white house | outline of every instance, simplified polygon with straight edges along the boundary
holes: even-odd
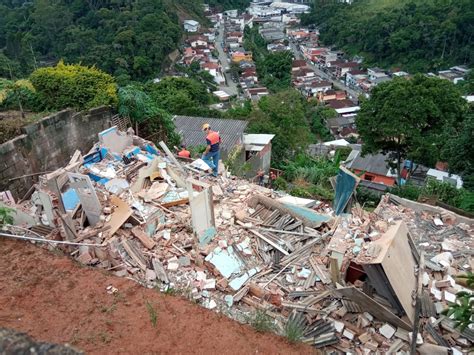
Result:
[[[447,182],[453,185],[457,188],[459,189],[463,186],[463,182],[461,177],[457,175],[453,174],[450,174],[447,172],[435,169],[429,169],[427,173],[427,177],[435,178],[437,180],[443,182]]]
[[[200,26],[199,22],[194,20],[185,20],[183,24],[186,32],[196,32],[199,30]]]

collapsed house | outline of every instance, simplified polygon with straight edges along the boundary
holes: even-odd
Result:
[[[207,178],[203,161],[178,160],[163,142],[157,145],[113,127],[100,133],[98,143],[84,156],[77,150],[67,166],[42,176],[23,201],[16,202],[8,192],[2,192],[0,204],[14,208],[14,224],[1,234],[42,241],[51,246],[63,248],[80,263],[110,271],[118,276],[130,278],[146,287],[179,292],[207,308],[223,313],[244,323],[258,311],[271,318],[281,335],[291,323],[301,330],[301,341],[334,353],[410,352],[412,345],[425,354],[467,353],[474,339],[473,329],[458,330],[452,320],[441,313],[464,286],[455,279],[456,275],[473,269],[473,221],[442,209],[386,195],[375,210],[369,213],[357,205],[351,208],[349,202],[359,179],[343,168],[335,180],[336,194],[334,205],[285,195],[231,176],[225,172],[216,179]]]

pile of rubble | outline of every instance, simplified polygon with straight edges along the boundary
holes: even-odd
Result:
[[[20,203],[4,192],[2,202],[15,209],[15,225],[8,232],[25,238],[49,240],[50,245],[63,248],[81,263],[107,270],[118,276],[130,278],[146,286],[168,292],[178,292],[203,305],[246,323],[259,311],[272,319],[278,333],[285,335],[290,327],[298,329],[298,339],[327,351],[360,353],[381,352],[409,352],[412,342],[421,353],[466,353],[474,340],[473,330],[458,331],[452,320],[440,314],[458,291],[466,289],[456,279],[457,274],[473,270],[473,221],[438,208],[414,203],[392,196],[385,196],[375,211],[370,213],[355,205],[350,214],[335,216],[332,208],[322,202],[283,196],[274,191],[231,176],[225,171],[217,178],[207,177],[205,164],[200,160],[178,160],[161,141],[159,149],[150,142],[114,127],[99,134],[99,143],[84,157],[78,151],[66,167],[42,176]],[[419,323],[421,331],[413,333],[413,325]]]

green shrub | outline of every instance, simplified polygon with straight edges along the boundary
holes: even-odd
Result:
[[[356,191],[356,197],[358,202],[365,207],[371,208],[375,208],[378,204],[380,200],[380,196],[375,193],[370,191],[366,188],[360,187],[358,187]]]
[[[287,190],[288,186],[288,184],[284,178],[280,177],[277,177],[273,183],[273,189],[278,190]]]
[[[31,74],[30,79],[41,100],[43,101],[46,108],[58,110],[70,107],[81,110],[103,105],[111,105],[115,106],[117,103],[117,88],[114,78],[110,75],[105,73],[94,67],[88,67],[80,65],[68,65],[61,61],[54,67],[39,68]]]
[[[20,110],[20,103],[22,109],[35,112],[43,111],[44,107],[43,103],[30,81],[26,80],[19,80],[4,86],[3,90],[0,89],[0,108],[4,110]]]
[[[248,321],[251,326],[258,332],[267,332],[274,331],[275,329],[275,325],[272,319],[266,312],[261,310],[257,310],[256,313],[249,317]]]
[[[422,187],[415,186],[409,183],[406,184],[402,186],[396,186],[391,189],[390,190],[390,194],[391,193],[398,196],[415,201],[417,201],[422,191]]]
[[[11,214],[15,212],[15,210],[10,208],[4,207],[0,207],[0,227],[6,224],[13,224],[14,220]]]
[[[449,183],[445,182],[441,182],[435,179],[429,178],[426,185],[422,190],[421,195],[428,197],[434,197],[438,200],[451,206],[459,208],[469,212],[474,212],[474,193],[467,190],[463,188],[458,189],[453,185]]]

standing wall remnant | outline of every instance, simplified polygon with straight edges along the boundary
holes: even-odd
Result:
[[[51,171],[66,165],[76,149],[80,150],[83,154],[88,152],[97,140],[97,134],[110,126],[113,113],[110,107],[100,107],[83,112],[76,112],[70,108],[43,118],[21,129],[23,134],[0,145],[0,191],[10,190],[17,199],[22,197],[37,180],[37,175],[9,181],[11,179],[26,175],[35,174],[42,172]]]

